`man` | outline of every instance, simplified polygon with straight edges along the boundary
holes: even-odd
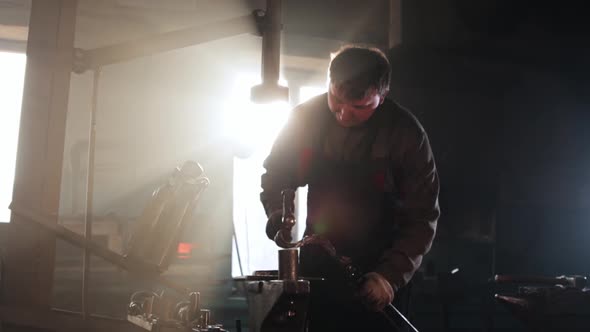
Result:
[[[325,277],[325,283],[312,284],[310,331],[336,330],[336,320],[344,321],[340,329],[390,330],[379,312],[401,294],[432,244],[439,215],[438,199],[439,185],[435,163],[426,133],[416,118],[409,112],[387,98],[391,73],[390,64],[382,52],[373,48],[346,46],[337,53],[330,63],[328,92],[296,107],[264,163],[266,171],[261,180],[261,199],[268,217],[266,232],[272,240],[280,228],[282,207],[281,190],[308,185],[308,213],[305,235],[319,234],[330,240],[339,254],[348,257],[364,273],[354,297],[348,295],[342,273],[321,250],[303,247],[300,254],[302,276]],[[359,303],[364,304],[361,314]]]

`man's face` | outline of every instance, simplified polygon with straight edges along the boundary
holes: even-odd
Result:
[[[328,104],[331,111],[340,125],[344,127],[351,127],[359,125],[363,123],[369,119],[375,111],[377,107],[383,103],[384,97],[374,89],[365,97],[361,99],[349,99],[343,96],[342,92],[337,89],[334,84],[330,83],[328,93]]]

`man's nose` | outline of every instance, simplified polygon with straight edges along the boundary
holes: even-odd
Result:
[[[352,116],[352,111],[347,107],[342,107],[341,110],[341,116],[342,120],[346,121],[351,120]]]

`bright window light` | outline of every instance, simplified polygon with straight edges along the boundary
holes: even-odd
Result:
[[[290,105],[285,102],[278,102],[267,104],[257,104],[250,101],[250,88],[261,83],[259,74],[250,73],[238,75],[231,90],[230,95],[224,105],[223,134],[224,137],[236,143],[252,152],[264,150],[268,151],[278,133],[286,122],[289,114]],[[281,80],[279,84],[286,85],[285,82]]]
[[[314,97],[323,93],[327,92],[327,88],[326,87],[316,86],[304,86],[300,88],[300,95],[299,93],[300,98],[299,103],[302,103]]]
[[[26,55],[19,53],[0,52],[0,140],[3,144],[0,144],[0,222],[10,222],[10,211],[8,208],[12,198],[18,137],[21,109],[26,61]]]
[[[264,170],[262,165],[269,152],[276,137],[288,119],[290,106],[287,102],[268,104],[255,104],[250,101],[250,91],[251,87],[260,83],[259,74],[244,74],[238,76],[224,107],[224,137],[248,152],[234,158],[233,208],[233,219],[241,263],[241,270],[238,264],[237,251],[233,242],[232,269],[232,276],[248,275],[257,270],[270,270],[278,268],[277,246],[266,237],[264,230],[267,218],[259,199],[260,191],[260,178]]]

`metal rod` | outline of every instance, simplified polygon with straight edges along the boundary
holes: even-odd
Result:
[[[417,328],[398,310],[393,304],[389,303],[387,307],[391,308],[398,316],[399,317],[415,332],[419,332]]]
[[[237,235],[235,229],[235,225],[232,221],[232,226],[233,238],[236,250],[236,254],[240,271],[240,275],[243,276],[244,276],[243,268],[242,264],[240,251],[238,243]]]
[[[93,207],[94,177],[96,134],[96,124],[98,90],[101,68],[94,69],[93,81],[93,85],[91,105],[91,111],[90,132],[88,152],[88,162],[86,200],[86,207],[84,223],[84,237],[87,242],[92,242],[92,229]],[[89,310],[88,306],[89,298],[90,264],[91,257],[89,249],[84,247],[82,286],[82,310],[84,319],[88,318]]]

